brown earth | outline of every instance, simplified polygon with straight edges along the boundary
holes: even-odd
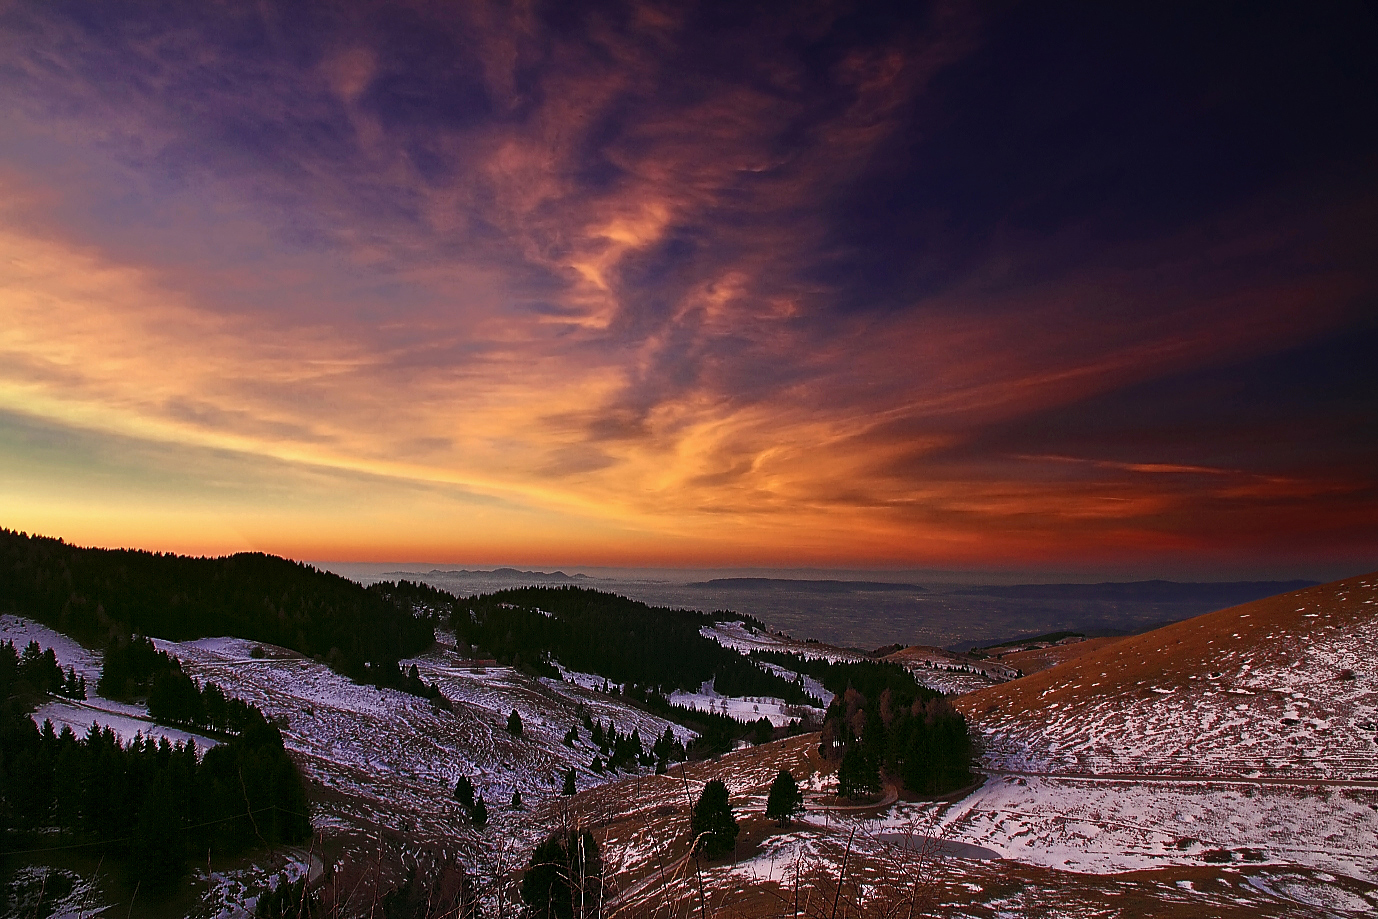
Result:
[[[1113,696],[1148,696],[1151,686],[1182,688],[1213,673],[1222,652],[1250,648],[1265,662],[1270,649],[1266,636],[1281,632],[1304,633],[1320,628],[1350,629],[1372,623],[1378,616],[1378,607],[1362,601],[1372,591],[1360,585],[1378,578],[1377,572],[1272,597],[1202,615],[1138,635],[1111,641],[1013,682],[993,686],[953,699],[953,705],[972,718],[992,711],[1034,713],[1058,702],[1064,718],[1067,706]]]
[[[941,856],[921,840],[909,845],[880,842],[861,822],[820,820],[816,809],[811,821],[780,828],[757,813],[775,771],[786,766],[803,780],[827,764],[815,754],[816,734],[739,751],[715,761],[674,768],[672,776],[636,777],[580,793],[568,806],[574,820],[592,826],[611,873],[605,917],[682,917],[688,919],[799,917],[818,919],[957,915],[973,917],[1091,915],[1128,919],[1148,915],[1178,919],[1261,919],[1315,915],[1314,908],[1261,894],[1251,881],[1271,882],[1278,869],[1226,866],[1177,866],[1113,875],[1091,875],[1059,871],[1006,860],[979,861]],[[709,862],[690,858],[689,811],[703,783],[712,777],[727,781],[741,830],[734,855]],[[773,863],[769,853],[783,842],[806,846],[808,857]],[[1325,875],[1322,879],[1371,896],[1373,886]],[[1289,869],[1285,877],[1311,876],[1311,872]],[[825,798],[809,795],[810,809]]]
[[[1034,649],[1006,654],[994,659],[999,663],[1022,671],[1025,677],[1124,640],[1124,637],[1104,637],[1090,639],[1066,645],[1056,645],[1041,649]]]

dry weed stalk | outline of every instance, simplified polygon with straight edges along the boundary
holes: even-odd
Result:
[[[936,833],[936,813],[924,819],[915,818],[902,827],[850,825],[844,842],[826,831],[816,836],[806,829],[801,839],[815,839],[819,849],[810,854],[804,844],[795,849],[782,876],[777,876],[773,860],[767,879],[746,880],[729,865],[706,864],[687,855],[676,859],[663,842],[650,877],[628,888],[623,898],[611,905],[604,919],[752,919],[917,919],[935,914],[941,882],[941,836]]]

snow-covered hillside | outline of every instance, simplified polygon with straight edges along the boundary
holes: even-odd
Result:
[[[598,753],[582,724],[585,714],[626,734],[637,730],[647,748],[668,728],[686,744],[695,735],[686,729],[631,706],[617,695],[606,695],[569,682],[533,678],[506,667],[468,667],[443,640],[426,656],[412,660],[424,680],[437,684],[453,704],[450,712],[402,691],[357,685],[319,663],[282,648],[231,638],[213,638],[183,643],[154,640],[158,648],[176,656],[188,674],[256,705],[281,725],[285,744],[313,787],[313,825],[326,833],[374,846],[380,832],[402,833],[412,847],[433,846],[458,855],[481,877],[494,866],[493,848],[529,845],[546,830],[528,810],[560,796],[565,772],[574,768],[579,790],[614,781],[626,774],[595,773],[590,767]],[[15,616],[0,617],[0,639],[53,647],[62,667],[72,666],[88,678],[88,701],[49,700],[33,716],[82,733],[93,723],[112,728],[126,741],[136,733],[178,741],[192,736],[202,751],[216,741],[152,723],[144,706],[102,699],[94,693],[101,657],[41,624]],[[489,805],[489,828],[476,833],[452,796],[456,778],[467,774]],[[216,877],[208,896],[226,908],[206,915],[240,915],[254,894],[238,880]],[[511,736],[505,726],[513,709],[522,717],[522,737]],[[508,808],[515,790],[520,790],[526,810]],[[577,725],[580,741],[566,747],[565,732]]]
[[[985,743],[981,764],[990,776],[983,787],[962,802],[925,809],[949,837],[984,846],[1029,864],[1109,873],[1167,864],[1240,864],[1299,865],[1378,883],[1378,579],[1369,575],[1213,613],[1120,641],[1034,675],[956,699]]]
[[[1203,616],[1120,642],[1030,677],[971,696],[961,703],[981,728],[990,768],[1022,771],[1297,780],[1378,781],[1378,578],[1357,578]]]
[[[837,662],[846,662],[866,659],[865,655],[855,651],[812,642],[798,641],[778,634],[756,630],[739,620],[717,621],[700,629],[701,634],[726,647],[745,653],[758,650],[797,654],[809,659],[822,659]]]

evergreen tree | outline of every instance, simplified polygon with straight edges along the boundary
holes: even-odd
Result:
[[[575,770],[571,767],[565,775],[562,790],[562,794],[568,796],[574,795],[577,791]]]
[[[591,833],[570,830],[550,837],[536,848],[522,879],[521,896],[533,919],[580,919],[601,914],[602,866],[597,846]]]
[[[604,771],[604,765],[602,760],[599,756],[595,756],[592,762],[591,767],[592,771],[601,775]]]
[[[467,811],[471,813],[475,805],[475,789],[470,779],[464,775],[459,775],[454,792],[454,799]]]
[[[768,718],[762,717],[752,724],[752,742],[757,745],[769,742],[774,738],[774,728]]]
[[[803,795],[790,771],[782,769],[774,781],[769,792],[765,813],[768,818],[775,819],[780,827],[787,825],[795,815],[803,810]]]
[[[485,827],[488,820],[488,813],[486,805],[481,794],[477,798],[471,812],[471,817],[474,827],[481,830]]]
[[[519,789],[514,789],[510,805],[512,809],[518,810],[522,808],[522,797]]]
[[[711,859],[731,853],[735,848],[735,843],[739,830],[730,805],[728,790],[723,782],[715,779],[707,783],[701,796],[694,808],[691,821],[691,830],[695,840],[695,854]]]
[[[512,736],[521,738],[523,730],[522,720],[518,712],[514,708],[510,714],[507,723],[507,730]]]

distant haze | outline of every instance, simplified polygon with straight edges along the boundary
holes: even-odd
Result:
[[[771,577],[758,573],[749,577],[706,577],[703,570],[549,570],[439,568],[425,565],[367,565],[323,564],[327,568],[365,583],[399,578],[422,582],[464,596],[529,585],[572,585],[617,593],[654,605],[749,614],[793,635],[866,650],[893,643],[965,648],[999,639],[1067,630],[1101,633],[1126,633],[1315,584],[1310,580],[1188,583],[1154,580],[1137,582],[1021,585],[860,579],[851,577]]]

